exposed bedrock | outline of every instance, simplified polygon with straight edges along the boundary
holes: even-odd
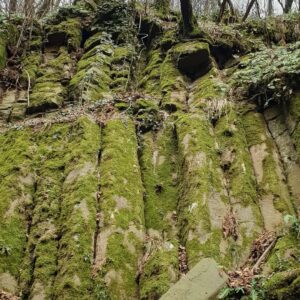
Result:
[[[177,281],[179,277],[179,273],[178,246],[179,248],[177,221],[178,182],[179,178],[179,171],[177,145],[174,126],[172,119],[165,121],[164,126],[157,132],[147,132],[141,136],[141,157],[142,175],[145,191],[144,201],[145,209],[145,219],[146,235],[143,265],[142,265],[140,281],[140,293],[141,299],[156,299],[167,291],[171,285]]]
[[[138,297],[138,291],[137,278],[139,267],[142,262],[144,234],[144,209],[143,194],[144,190],[142,182],[137,150],[138,146],[135,127],[131,119],[123,116],[116,116],[108,121],[103,130],[101,138],[101,143],[100,184],[101,192],[99,196],[99,233],[97,237],[94,268],[97,273],[96,281],[100,285],[106,287],[106,293],[112,299],[134,299]]]
[[[24,36],[24,53],[17,56],[20,63],[17,68],[11,58],[14,45],[6,33],[18,36],[15,25],[0,32],[0,247],[0,290],[25,299],[43,300],[54,299],[129,299],[157,300],[189,278],[198,279],[208,270],[212,285],[199,284],[200,293],[209,290],[214,297],[225,281],[218,276],[220,266],[227,271],[244,267],[259,236],[265,232],[275,239],[268,256],[261,265],[261,275],[265,276],[266,299],[290,299],[299,294],[299,249],[300,173],[300,96],[297,90],[300,43],[267,47],[265,29],[270,30],[274,41],[273,27],[245,24],[224,26],[207,23],[202,38],[184,39],[177,31],[177,15],[163,16],[150,13],[148,17],[138,8],[129,7],[124,1],[77,1],[75,6],[63,8],[40,24],[34,23],[31,40]],[[290,42],[298,35],[289,30],[292,17],[284,25]],[[259,29],[264,37],[259,38],[254,31]]]

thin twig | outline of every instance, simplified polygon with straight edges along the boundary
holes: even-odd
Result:
[[[274,246],[277,240],[277,238],[275,238],[272,242],[265,250],[253,267],[251,271],[251,272],[255,272],[259,267],[264,260],[265,260],[267,256]]]

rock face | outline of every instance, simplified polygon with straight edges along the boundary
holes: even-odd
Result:
[[[184,74],[193,79],[195,79],[207,73],[211,69],[212,65],[210,54],[209,46],[207,43],[195,42],[190,42],[188,43],[180,44],[175,47],[173,52],[174,58],[177,64],[178,69]]]
[[[12,55],[10,35],[17,38],[19,33],[13,22],[4,24],[0,34],[0,140],[0,290],[27,299],[174,299],[214,299],[225,281],[218,266],[230,271],[244,265],[253,252],[258,238],[267,230],[278,236],[262,267],[266,280],[265,299],[299,299],[299,261],[300,253],[296,221],[289,231],[283,220],[286,215],[298,216],[300,208],[299,190],[300,158],[299,37],[286,27],[286,47],[275,45],[269,49],[262,31],[253,44],[254,24],[233,25],[191,40],[185,40],[178,35],[176,15],[163,21],[159,16],[150,21],[142,12],[121,1],[77,1],[75,6],[60,9],[56,14],[34,24],[31,41],[25,41],[18,69],[6,62]],[[142,31],[138,33],[135,26],[134,11],[141,15]],[[232,55],[239,55],[241,63],[231,65]],[[226,54],[215,50],[226,45]],[[271,59],[282,72],[272,69]],[[291,22],[274,19],[283,26]],[[299,20],[298,14],[292,17]]]
[[[226,286],[226,277],[225,273],[221,273],[216,262],[212,259],[206,258],[208,259],[203,259],[197,264],[182,278],[165,294],[159,299],[164,300],[185,300],[192,299],[211,300],[216,298],[220,290],[221,289]]]

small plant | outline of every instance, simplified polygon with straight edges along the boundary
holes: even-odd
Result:
[[[9,256],[11,252],[11,248],[6,245],[2,242],[1,244],[0,242],[0,255],[5,256]]]
[[[239,296],[241,296],[245,294],[244,288],[242,287],[238,287],[234,288],[230,287],[224,287],[220,292],[218,296],[218,299],[235,299]]]
[[[264,299],[265,299],[265,291],[262,287],[262,283],[261,279],[260,281],[253,279],[251,283],[251,288],[249,296],[251,300]]]
[[[101,284],[97,284],[95,288],[95,299],[98,300],[110,300],[110,298],[108,294],[105,286]]]
[[[246,295],[248,295],[248,299],[253,300],[264,299],[265,292],[263,288],[260,280],[257,280],[253,279],[249,288],[249,286],[245,287],[226,287],[221,290],[218,296],[218,299],[239,299]]]
[[[285,214],[284,219],[285,224],[287,224],[293,232],[297,234],[297,238],[300,238],[300,221],[296,216],[292,215],[286,215]]]

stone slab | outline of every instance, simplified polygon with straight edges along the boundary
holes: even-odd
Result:
[[[171,287],[169,291],[160,298],[160,300],[209,300],[216,299],[219,292],[226,284],[227,277],[225,273],[220,270],[217,264],[214,259],[206,258],[201,260],[198,264],[183,277],[173,286]]]

